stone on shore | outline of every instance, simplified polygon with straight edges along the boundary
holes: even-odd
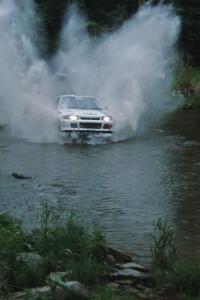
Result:
[[[47,280],[47,281],[50,285],[51,286],[56,286],[64,283],[64,282],[67,278],[69,274],[67,273],[69,272],[52,272],[48,275]]]
[[[26,292],[20,292],[10,295],[9,300],[16,300],[14,299],[21,300],[29,299],[32,300],[50,299],[51,299],[52,291],[51,293],[51,288],[48,286],[43,286],[45,287],[33,288],[28,291],[28,295]]]
[[[106,257],[106,262],[112,265],[116,264],[116,260],[114,256],[110,254],[107,254]]]
[[[117,264],[117,266],[121,269],[132,269],[143,272],[149,272],[149,269],[143,266],[141,266],[141,265],[134,262],[130,262],[130,263],[121,264]]]
[[[31,252],[24,252],[20,253],[17,257],[17,261],[20,262],[25,263],[25,264],[33,267],[34,266],[41,264],[43,262],[43,258],[37,253]]]
[[[112,278],[117,279],[129,279],[144,280],[151,279],[151,275],[147,273],[141,272],[140,271],[128,268],[126,269],[124,269],[118,270],[112,274],[111,273]]]
[[[59,300],[88,300],[90,299],[88,290],[86,289],[84,285],[79,282],[75,281],[69,281],[71,282],[62,283],[62,286],[57,287],[52,289],[48,286],[46,286],[38,288],[33,288],[28,291],[28,295],[26,292],[20,292],[12,294],[8,299],[11,300],[23,300],[27,299],[34,300],[48,299]]]
[[[120,250],[115,249],[111,247],[107,247],[106,249],[107,255],[112,255],[114,257],[115,261],[120,262],[126,263],[127,262],[132,262],[133,260],[132,256]]]
[[[88,290],[86,289],[84,285],[77,281],[68,281],[70,282],[63,283],[62,286],[60,286],[54,290],[53,295],[53,299],[58,300],[66,300],[70,299],[77,300],[88,300],[90,299]]]

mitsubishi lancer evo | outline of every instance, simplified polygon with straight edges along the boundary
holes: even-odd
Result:
[[[68,133],[93,134],[102,134],[107,136],[109,135],[111,136],[113,132],[113,120],[111,116],[106,112],[102,108],[98,102],[94,97],[88,96],[64,95],[60,95],[56,100],[58,112],[60,116],[59,121],[59,127],[61,132]]]

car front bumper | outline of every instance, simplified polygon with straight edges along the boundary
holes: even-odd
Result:
[[[111,122],[106,122],[98,121],[100,122],[88,121],[75,121],[63,120],[64,119],[60,120],[60,129],[62,132],[66,132],[89,133],[103,133],[112,134],[113,132],[113,123]]]

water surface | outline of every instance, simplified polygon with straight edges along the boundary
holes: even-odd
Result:
[[[184,256],[190,259],[198,260],[200,252],[200,118],[200,112],[188,111],[180,111],[169,116],[162,125],[150,129],[130,140],[121,142],[95,146],[87,145],[34,144],[12,137],[6,128],[0,128],[0,211],[9,213],[21,217],[28,226],[34,226],[37,216],[41,211],[41,204],[47,202],[58,211],[68,211],[73,209],[79,213],[84,220],[91,224],[100,226],[105,230],[107,237],[111,244],[134,253],[142,259],[146,259],[149,254],[149,234],[152,230],[152,222],[160,217],[169,218],[177,233],[180,248]],[[32,176],[32,180],[17,180],[10,175],[14,172]]]

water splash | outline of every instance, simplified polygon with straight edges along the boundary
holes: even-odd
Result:
[[[70,92],[81,94],[90,94],[96,96],[112,113],[116,122],[116,130],[119,137],[119,131],[122,138],[135,132],[140,125],[139,121],[142,115],[148,111],[154,114],[166,107],[169,100],[169,94],[172,75],[172,64],[174,56],[174,48],[178,35],[180,24],[179,20],[174,14],[172,7],[162,5],[154,7],[150,5],[144,5],[134,17],[123,25],[120,29],[113,33],[105,36],[97,40],[90,39],[86,30],[86,23],[83,17],[72,7],[65,24],[61,40],[61,48],[54,61],[54,62],[60,73],[66,74],[66,80],[64,80],[64,84]]]
[[[49,71],[49,68],[45,61],[40,58],[36,47],[33,41],[36,40],[36,24],[32,21],[36,19],[34,7],[31,2],[23,1],[3,0],[0,4],[0,33],[1,37],[0,54],[0,94],[1,120],[8,124],[13,134],[19,137],[23,137],[36,142],[54,141],[56,136],[56,112],[50,100],[52,92],[51,85],[52,77]]]
[[[27,138],[33,141],[48,142],[57,141],[58,135],[56,128],[57,116],[52,100],[56,95],[64,93],[68,94],[72,93],[90,95],[95,96],[111,112],[115,119],[116,139],[126,138],[136,132],[141,125],[140,121],[147,113],[151,116],[165,110],[170,98],[169,94],[172,75],[172,66],[174,55],[174,49],[179,31],[180,23],[171,6],[161,5],[154,7],[147,5],[142,6],[137,14],[114,33],[105,35],[98,39],[90,39],[86,29],[86,20],[73,5],[66,15],[60,40],[60,48],[49,63],[40,58],[35,44],[37,29],[33,21],[35,17],[34,5],[22,0],[16,3],[12,0],[3,0],[0,5],[0,33],[3,41],[0,46],[0,74],[3,79],[0,83],[0,102],[2,114],[1,118],[8,123],[13,133],[18,136]]]

